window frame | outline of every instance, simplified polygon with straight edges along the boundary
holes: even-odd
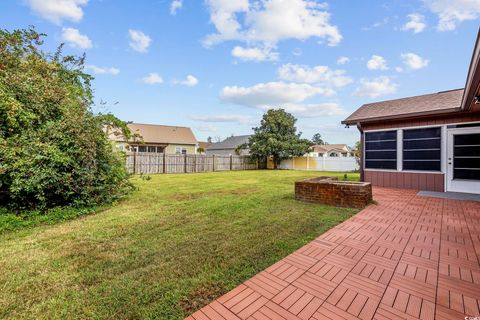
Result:
[[[414,126],[396,127],[380,129],[363,130],[362,148],[361,152],[362,156],[362,162],[361,166],[364,171],[398,172],[407,173],[427,173],[436,174],[441,173],[446,174],[446,152],[447,148],[446,141],[447,127],[453,125],[472,124],[479,123],[477,120],[472,122],[458,122],[443,124]],[[441,156],[440,171],[432,171],[403,169],[403,134],[404,130],[419,129],[426,129],[428,128],[441,128],[441,145],[440,150]],[[366,143],[365,134],[373,132],[381,132],[384,131],[397,131],[397,169],[382,169],[366,168],[366,154],[365,147]]]
[[[399,155],[398,144],[399,138],[398,133],[398,129],[393,128],[390,128],[386,129],[372,130],[364,131],[362,150],[363,148],[362,153],[363,159],[362,164],[363,170],[370,171],[387,171],[394,172],[398,171],[398,159]],[[395,144],[396,142],[395,149],[396,154],[395,161],[395,169],[373,168],[367,168],[366,165],[367,160],[366,157],[367,149],[366,151],[366,146],[367,142],[373,142],[371,141],[367,141],[366,138],[366,134],[369,133],[375,133],[377,132],[395,132]],[[391,160],[392,162],[395,160]]]
[[[439,169],[407,169],[404,171],[432,172],[436,173],[442,171],[442,152],[446,151],[442,137],[442,126],[430,126],[432,127],[413,128],[405,129],[401,129],[402,133],[402,172],[405,167],[405,161],[409,162],[430,161],[438,161]],[[432,138],[431,137],[425,138],[411,138],[405,139],[405,131],[422,130],[427,130],[430,129],[440,129],[439,136]],[[439,151],[439,159],[423,159],[419,160],[413,159],[405,159],[405,151],[409,152],[422,151]],[[435,140],[439,140],[439,148],[433,148],[415,149],[409,148],[411,149],[406,149],[404,145],[406,141],[420,141],[418,140],[424,141],[431,140],[429,141]]]

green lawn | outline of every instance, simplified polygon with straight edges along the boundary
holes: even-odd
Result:
[[[151,180],[132,178],[138,189],[115,207],[100,213],[53,225],[44,225],[0,234],[0,318],[23,319],[62,319],[66,318],[95,319],[180,319],[224,293],[357,212],[353,209],[345,209],[298,202],[294,200],[293,181],[329,173],[297,171],[241,171],[235,172],[170,175],[152,175]],[[349,179],[358,179],[358,174],[348,173]],[[336,174],[343,180],[343,174]]]

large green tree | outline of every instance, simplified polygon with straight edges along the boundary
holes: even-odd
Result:
[[[313,144],[318,145],[323,145],[327,144],[327,142],[323,140],[323,139],[320,133],[315,133],[312,138],[312,140],[311,140]]]
[[[312,143],[307,139],[302,139],[295,126],[297,119],[292,115],[288,113],[283,109],[270,109],[264,114],[259,127],[254,128],[254,135],[249,139],[248,146],[252,157],[262,161],[271,156],[276,170],[281,161],[295,156],[303,156],[309,149]]]
[[[16,30],[12,32],[0,29],[0,203],[16,209],[46,209],[57,206],[77,206],[94,205],[112,200],[122,195],[129,189],[128,177],[121,154],[115,151],[104,130],[105,127],[116,127],[129,137],[129,131],[125,124],[111,115],[95,115],[91,110],[93,98],[91,86],[92,77],[83,71],[85,57],[64,56],[60,47],[54,54],[48,54],[41,51],[44,34],[39,34],[32,28],[27,30]]]

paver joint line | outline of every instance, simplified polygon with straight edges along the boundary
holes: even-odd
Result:
[[[424,197],[418,196],[414,190],[391,189],[374,187],[374,197],[378,204],[369,206],[351,218],[324,233],[314,240],[192,315],[189,319],[229,320],[234,319],[277,319],[298,320],[317,319],[328,316],[333,319],[378,319],[394,317],[428,319],[452,317],[480,316],[480,202]]]

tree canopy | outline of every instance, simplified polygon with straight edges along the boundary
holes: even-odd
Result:
[[[251,156],[262,161],[271,156],[276,169],[281,161],[295,156],[301,156],[310,150],[311,142],[307,139],[301,138],[301,133],[297,133],[295,125],[297,119],[292,115],[288,113],[283,109],[270,109],[264,114],[259,127],[254,128],[254,133],[250,138],[248,144]]]
[[[313,135],[312,140],[311,140],[313,144],[318,145],[323,145],[327,144],[327,142],[323,140],[321,134],[319,133],[317,133]]]
[[[41,50],[44,34],[39,34],[33,28],[25,30],[16,30],[12,32],[0,29],[0,202],[16,209],[45,209],[56,206],[76,206],[93,205],[112,200],[124,194],[129,188],[128,177],[121,154],[115,151],[104,130],[105,126],[119,128],[128,138],[129,132],[125,123],[110,115],[96,115],[92,111],[93,96],[91,86],[92,77],[84,72],[84,57],[67,56],[62,55],[62,46],[53,54],[45,53]]]

